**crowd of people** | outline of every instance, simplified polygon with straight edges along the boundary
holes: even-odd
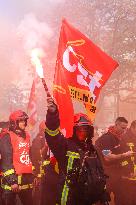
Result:
[[[74,115],[74,121],[73,134],[70,138],[66,138],[61,132],[60,127],[59,112],[57,106],[51,97],[47,98],[48,109],[45,121],[41,122],[39,126],[39,132],[30,145],[30,134],[26,131],[28,116],[25,112],[18,110],[12,113],[9,117],[9,121],[5,123],[1,124],[0,143],[0,172],[1,183],[0,190],[0,204],[3,205],[58,205],[90,205],[97,204],[106,205],[110,204],[121,205],[136,205],[135,191],[134,187],[136,184],[136,162],[135,158],[136,154],[136,120],[132,122],[128,129],[128,121],[123,117],[118,117],[113,125],[102,135],[94,139],[94,127],[86,115],[81,113]],[[111,199],[111,196],[114,196],[114,203]]]

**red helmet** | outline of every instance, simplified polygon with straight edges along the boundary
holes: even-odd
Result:
[[[80,126],[87,125],[92,126],[92,122],[88,119],[88,116],[82,113],[77,113],[79,114],[75,114],[74,117],[74,126]]]
[[[29,117],[28,116],[25,112],[21,110],[16,110],[18,111],[14,111],[14,112],[10,114],[9,119],[9,128],[12,129],[16,129],[17,125],[18,125],[18,121],[24,120],[25,122],[26,120],[26,124],[27,126],[27,121]]]
[[[16,110],[18,111],[14,111],[14,112],[10,114],[9,120],[10,122],[13,121],[15,122],[21,120],[27,120],[29,118],[27,114],[23,111],[21,110]]]

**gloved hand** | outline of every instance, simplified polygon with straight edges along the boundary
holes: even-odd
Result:
[[[56,112],[57,108],[57,106],[54,101],[52,97],[47,97],[47,104],[49,112],[53,112],[52,113]]]

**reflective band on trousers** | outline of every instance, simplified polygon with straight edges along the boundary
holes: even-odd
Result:
[[[26,184],[28,185],[23,185],[19,186],[21,190],[29,189],[33,188],[32,184]],[[11,192],[11,186],[6,185],[2,184],[1,187],[5,190],[10,190]]]
[[[58,128],[55,130],[51,130],[47,128],[44,130],[46,131],[48,135],[53,136],[57,136],[55,135],[59,134],[59,128]]]
[[[67,155],[66,156],[70,157],[68,159],[67,172],[67,174],[69,170],[71,170],[73,165],[74,159],[79,159],[80,157],[79,153],[68,151],[67,150]],[[66,205],[69,191],[69,188],[67,184],[67,178],[66,180],[63,188],[61,200],[61,205]]]
[[[6,172],[3,173],[4,178],[6,176],[8,176],[15,173],[14,169],[9,169],[11,170],[7,170]]]

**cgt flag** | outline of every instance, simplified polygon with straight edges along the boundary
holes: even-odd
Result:
[[[28,105],[27,112],[29,116],[28,125],[29,130],[32,131],[34,128],[37,122],[37,116],[36,101],[35,86],[35,80],[33,80],[33,81],[30,94],[29,101]]]
[[[96,111],[96,107],[95,104],[99,95],[101,89],[110,76],[111,74],[118,65],[119,64],[115,61],[98,47],[94,43],[78,30],[71,25],[64,19],[62,23],[59,42],[57,58],[55,71],[54,86],[54,96],[58,105],[59,109],[61,125],[62,129],[66,128],[66,136],[70,136],[72,134],[73,120],[74,111],[73,109],[72,100],[76,100],[84,104],[87,112],[88,116],[93,119]]]

